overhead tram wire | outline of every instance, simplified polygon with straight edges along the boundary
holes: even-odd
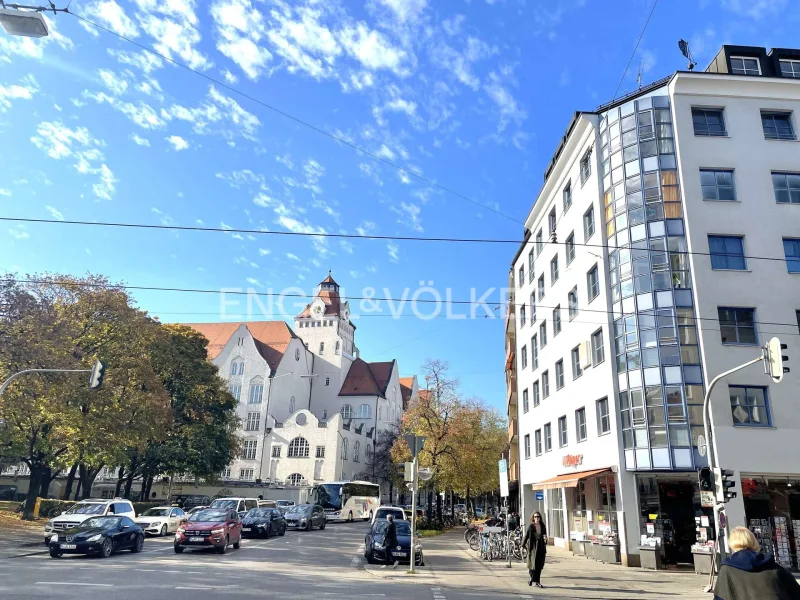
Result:
[[[646,31],[655,10],[658,4],[659,0],[655,0],[637,40],[627,64],[616,89],[612,101],[616,100],[619,90],[623,83],[626,75],[635,56],[641,41]]]
[[[520,244],[526,243],[532,246],[539,243],[531,240],[492,238],[465,238],[402,236],[367,234],[325,233],[286,231],[266,231],[259,229],[246,229],[215,227],[154,224],[48,219],[13,217],[0,217],[0,221],[39,224],[79,225],[86,226],[156,230],[210,232],[216,233],[264,235],[295,237],[353,239],[426,242],[455,243]],[[648,252],[703,256],[732,256],[727,254],[693,251],[666,251],[648,248],[619,247],[606,244],[595,244],[572,242],[572,246],[579,247],[605,249],[609,251],[628,249],[640,252]],[[741,255],[745,259],[785,262],[786,257],[769,257],[750,255]],[[545,245],[565,246],[569,243],[548,240],[540,242]]]
[[[39,285],[70,285],[87,288],[111,288],[140,291],[152,291],[182,293],[213,294],[218,294],[222,292],[232,295],[295,298],[315,299],[317,294],[293,293],[284,294],[280,292],[233,289],[227,288],[212,289],[198,288],[182,288],[120,284],[109,284],[76,282],[52,280],[16,279],[17,283]],[[494,306],[499,302],[482,302],[475,300],[447,300],[424,298],[417,299],[370,296],[347,296],[341,296],[341,300],[352,301],[393,302],[412,302],[422,304],[426,304],[479,305]],[[798,323],[786,323],[763,321],[753,321],[754,325],[767,325],[796,328]],[[579,312],[606,314],[617,314],[613,311],[583,308]],[[721,322],[720,318],[706,317],[691,317],[692,322],[702,321]],[[548,309],[556,309],[561,307],[537,305],[537,308]],[[514,307],[528,306],[526,303],[513,303]],[[619,313],[625,316],[633,316],[633,313]]]
[[[105,27],[81,15],[64,10],[69,14],[82,21],[96,28],[114,36],[170,63],[182,68],[267,109],[283,117],[312,130],[368,156],[426,184],[473,204],[483,209],[494,213],[518,224],[525,225],[522,221],[515,218],[426,177],[365,149],[358,145],[344,138],[289,113],[258,98],[240,90],[221,80],[199,71],[177,60],[171,58],[145,45]]]

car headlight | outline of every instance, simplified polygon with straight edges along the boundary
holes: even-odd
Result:
[[[99,541],[101,538],[102,537],[101,534],[96,534],[96,535],[89,537],[86,541],[90,543]]]
[[[45,524],[45,530],[52,530],[54,526],[54,522],[51,520]]]
[[[157,521],[150,524],[151,527],[159,527],[161,524],[162,523]]]
[[[307,521],[307,519],[305,518],[303,518],[300,520],[301,524],[308,522]]]
[[[54,534],[50,539],[50,542],[58,542],[59,538],[58,534]]]
[[[219,535],[223,533],[224,533],[225,529],[224,528],[220,528],[218,529],[214,529],[209,532],[213,535]]]
[[[374,542],[374,548],[377,549],[384,549],[384,547],[381,543],[377,542]]]

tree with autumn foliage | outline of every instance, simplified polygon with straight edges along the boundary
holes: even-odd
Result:
[[[499,486],[497,461],[506,448],[505,423],[499,414],[479,400],[466,400],[461,395],[459,379],[448,376],[449,364],[438,360],[428,360],[422,368],[426,385],[403,414],[402,433],[426,437],[424,447],[418,458],[419,466],[430,468],[434,476],[425,486],[429,494],[428,505],[432,503],[432,494],[437,493],[437,513],[441,520],[441,496],[436,492],[445,491],[455,492],[468,497],[472,494],[495,490]],[[392,450],[392,459],[398,463],[412,460],[409,448],[401,434]]]

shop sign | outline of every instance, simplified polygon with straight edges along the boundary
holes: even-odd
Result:
[[[542,491],[536,491],[535,494],[535,500],[539,501],[543,501],[544,499],[544,492]]]
[[[583,454],[577,455],[565,455],[562,460],[563,466],[568,467],[575,467],[581,465],[583,461]]]

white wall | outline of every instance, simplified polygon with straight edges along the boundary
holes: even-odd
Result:
[[[800,237],[800,206],[775,203],[770,171],[800,171],[800,144],[796,141],[765,140],[760,118],[760,109],[792,110],[795,133],[800,129],[800,81],[696,74],[678,75],[671,85],[676,126],[676,142],[685,199],[688,246],[691,252],[708,253],[708,234],[744,235],[745,255],[783,258],[782,237]],[[711,401],[720,466],[746,473],[798,474],[800,467],[797,439],[800,435],[800,416],[797,391],[800,386],[800,340],[795,311],[800,309],[800,275],[787,273],[786,262],[747,259],[747,271],[711,271],[709,256],[690,256],[699,317],[706,320],[699,327],[706,383],[719,373],[760,355],[757,346],[723,346],[720,337],[717,306],[755,307],[757,320],[791,325],[758,325],[758,344],[762,344],[777,334],[788,346],[791,371],[780,384],[773,384],[758,364],[733,375],[716,386]],[[767,386],[773,425],[769,428],[733,427],[728,384]],[[702,201],[699,168],[733,168],[737,202]],[[723,107],[728,137],[719,138],[695,137],[691,117],[691,106]],[[728,505],[728,516],[734,526],[744,521],[741,487],[738,499]]]

